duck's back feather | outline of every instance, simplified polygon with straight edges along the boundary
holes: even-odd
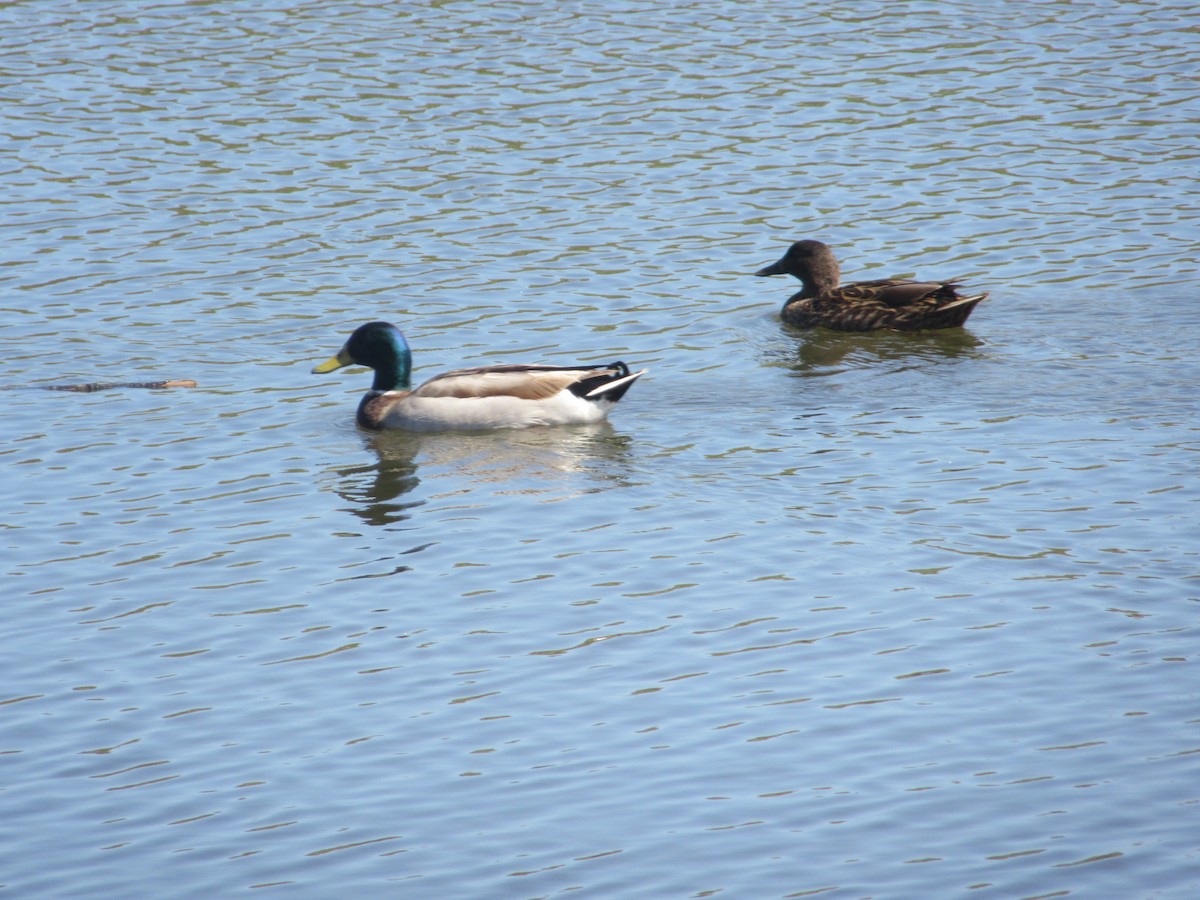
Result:
[[[461,399],[506,396],[529,400],[541,400],[566,390],[593,370],[574,368],[534,365],[499,365],[495,366],[458,369],[440,374],[422,384],[412,393],[422,397],[457,398]]]
[[[924,282],[889,279],[855,282],[840,287],[834,292],[844,300],[858,300],[875,301],[892,308],[900,308],[924,300],[936,297],[945,301],[954,301],[958,284],[951,282]]]

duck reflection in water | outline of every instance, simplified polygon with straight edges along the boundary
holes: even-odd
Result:
[[[445,482],[440,497],[474,486],[491,485],[497,493],[565,496],[633,484],[628,457],[632,439],[616,431],[609,422],[595,424],[485,433],[449,432],[434,433],[382,432],[362,436],[378,459],[376,463],[334,470],[338,481],[335,491],[351,505],[347,509],[369,526],[395,527],[413,518],[415,512],[427,502],[428,490],[419,498],[408,497],[421,483]]]
[[[840,332],[824,330],[808,332],[785,352],[776,352],[777,361],[803,377],[821,377],[836,374],[850,367],[863,367],[890,372],[915,366],[934,365],[942,361],[978,355],[985,342],[967,330],[957,329],[908,333],[880,331],[864,333]]]
[[[376,463],[335,470],[339,481],[336,492],[351,505],[347,509],[369,526],[392,526],[411,518],[412,511],[424,502],[419,500],[408,501],[403,498],[420,484],[415,457],[389,459],[383,455]]]

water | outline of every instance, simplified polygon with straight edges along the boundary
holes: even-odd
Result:
[[[226,895],[257,888],[302,897],[809,896],[1192,897],[1200,880],[1196,644],[1196,380],[1200,376],[1195,17],[1185,4],[1103,2],[777,5],[707,0],[690,4],[12,4],[0,9],[4,114],[0,322],[8,385],[196,378],[192,391],[3,392],[4,689],[0,698],[0,885],[20,897]],[[612,361],[650,369],[603,426],[483,435],[363,435],[351,419],[366,374],[310,375],[357,323],[396,320],[415,347],[417,374],[494,361]],[[750,276],[798,236],[833,244],[849,277],[965,275],[992,294],[963,331],[928,335],[794,333],[775,318],[790,284]]]

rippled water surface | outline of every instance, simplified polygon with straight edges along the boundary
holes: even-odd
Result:
[[[15,896],[227,896],[255,889],[301,897],[1192,897],[1200,880],[1200,691],[1197,680],[1200,279],[1198,20],[1190,4],[1153,2],[759,4],[755,2],[121,3],[67,1],[0,5],[0,285],[4,586],[0,706],[0,885]],[[366,372],[310,375],[356,324],[380,317],[406,329],[420,374],[496,361],[612,361],[650,368],[605,425],[493,434],[367,435],[352,424]],[[776,315],[792,284],[750,276],[799,236],[833,244],[848,277],[961,276],[992,293],[963,330],[913,335],[789,331]],[[196,379],[195,389],[58,392],[29,385]]]

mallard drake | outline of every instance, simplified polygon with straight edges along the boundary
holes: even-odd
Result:
[[[645,370],[631,373],[626,364],[566,366],[536,365],[500,365],[454,370],[435,376],[411,390],[411,351],[401,331],[389,322],[373,321],[358,327],[335,356],[311,369],[313,373],[324,374],[349,365],[362,365],[374,369],[374,383],[357,408],[356,420],[361,426],[373,429],[403,429],[414,431],[480,430],[548,425],[593,423],[601,421]]]
[[[882,329],[905,331],[958,327],[963,325],[977,304],[988,296],[987,292],[966,296],[958,294],[958,281],[924,282],[889,279],[857,282],[839,286],[840,267],[830,246],[815,240],[801,240],[793,243],[780,260],[755,272],[756,277],[790,273],[802,282],[802,288],[785,302],[781,315],[785,322],[803,328],[819,326],[842,331],[868,331]]]

